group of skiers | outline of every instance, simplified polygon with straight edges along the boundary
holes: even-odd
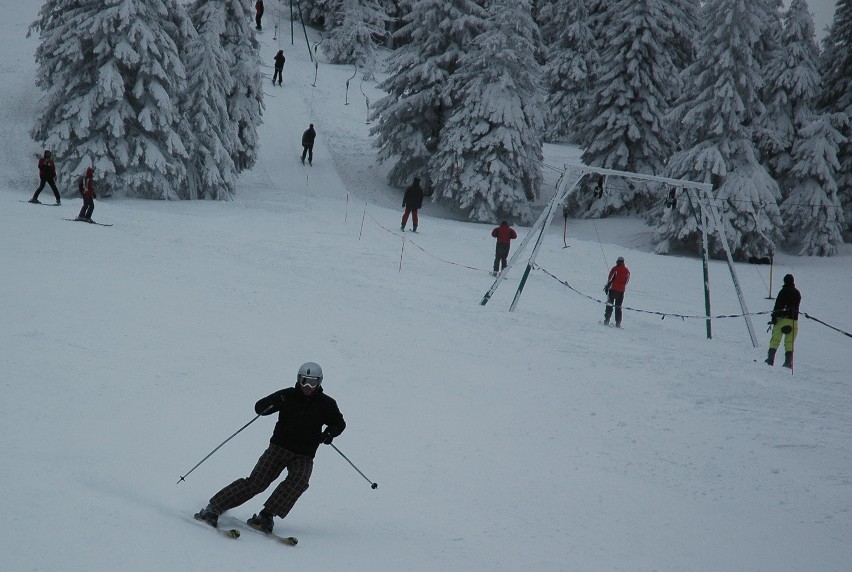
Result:
[[[38,165],[40,183],[29,203],[40,204],[39,195],[46,185],[50,187],[54,193],[56,206],[61,206],[61,198],[55,181],[56,177],[56,167],[50,150],[45,150],[43,156],[39,158]],[[94,188],[94,167],[88,167],[83,176],[78,177],[78,190],[83,200],[83,205],[76,220],[92,222],[91,218],[94,208],[94,200],[96,196]]]

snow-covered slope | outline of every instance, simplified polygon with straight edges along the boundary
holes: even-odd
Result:
[[[58,208],[25,204],[37,181],[34,154],[40,148],[26,137],[40,96],[32,86],[34,40],[22,37],[39,3],[4,1],[0,178],[0,300],[0,484],[6,499],[0,537],[3,570],[353,570],[362,571],[625,570],[847,570],[852,560],[852,356],[850,338],[811,319],[801,320],[795,372],[760,364],[766,348],[765,315],[754,317],[762,347],[752,347],[742,318],[713,320],[713,340],[706,340],[704,321],[671,316],[703,313],[702,268],[697,259],[651,255],[647,230],[634,220],[570,221],[565,249],[561,219],[548,230],[537,263],[578,290],[572,291],[539,270],[531,274],[516,312],[507,310],[522,273],[514,268],[485,308],[478,303],[489,286],[493,247],[490,225],[465,224],[427,203],[418,235],[398,233],[400,196],[371,157],[360,76],[344,87],[353,70],[320,63],[316,81],[303,36],[273,38],[271,25],[261,38],[268,62],[279,48],[287,51],[284,88],[268,86],[259,165],[241,178],[239,199],[229,203],[97,201],[94,219],[115,224],[109,229],[71,222],[80,202],[69,198]],[[374,482],[376,490],[330,447],[320,448],[310,488],[277,530],[302,539],[292,550],[250,533],[235,541],[219,538],[190,518],[220,487],[249,472],[272,432],[272,419],[260,418],[177,485],[177,478],[252,417],[255,400],[295,381],[297,367],[310,359],[324,366],[327,392],[337,399],[349,426],[335,444]],[[828,260],[780,256],[773,275],[772,296],[785,273],[793,272],[804,297],[802,311],[849,332],[852,321],[852,251]],[[601,292],[607,269],[622,254],[632,272],[625,305],[661,314],[627,311],[624,331],[601,327]],[[771,307],[768,267],[736,265],[750,311],[763,313]],[[711,264],[713,314],[740,313],[725,264]],[[318,127],[313,168],[299,164],[300,136],[310,122]],[[231,513],[245,519],[262,506],[263,494]],[[571,151],[550,148],[549,165]],[[372,83],[362,84],[371,101],[379,96]]]

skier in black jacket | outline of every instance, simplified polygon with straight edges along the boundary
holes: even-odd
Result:
[[[261,456],[248,477],[238,479],[215,494],[207,506],[196,514],[196,518],[216,527],[219,515],[232,508],[241,505],[269,487],[286,467],[288,475],[275,489],[260,512],[247,520],[249,524],[265,532],[271,532],[274,525],[273,516],[285,518],[302,493],[308,488],[315,455],[320,443],[328,444],[345,430],[346,423],[334,399],[325,394],[321,385],[323,375],[320,366],[312,361],[300,366],[295,387],[283,389],[259,400],[255,405],[255,412],[262,416],[278,412],[278,419],[267,449]]]
[[[411,186],[406,189],[403,200],[402,205],[405,209],[402,219],[400,230],[404,231],[410,214],[412,218],[413,230],[416,233],[418,226],[418,211],[422,205],[424,194],[420,184],[420,179],[415,177]]]
[[[782,335],[784,336],[785,358],[783,366],[792,369],[793,365],[793,351],[795,339],[797,335],[799,308],[802,296],[794,284],[794,278],[792,274],[786,274],[783,280],[783,285],[777,296],[770,323],[773,327],[766,361],[767,365],[773,365],[776,352],[780,344]]]
[[[303,151],[301,157],[302,164],[304,164],[307,155],[308,163],[312,165],[312,155],[313,147],[316,136],[316,132],[312,123],[311,122],[308,129],[303,133],[302,140]]]

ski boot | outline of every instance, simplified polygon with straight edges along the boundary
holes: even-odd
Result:
[[[218,526],[218,522],[219,512],[213,508],[209,504],[194,515],[195,519],[206,523],[215,528],[219,527]]]
[[[41,204],[37,197],[32,197],[28,202],[35,204]]]
[[[777,350],[778,349],[770,348],[768,350],[767,357],[765,361],[765,363],[771,366],[774,366],[775,355]]]
[[[266,533],[272,533],[274,525],[273,516],[271,512],[264,508],[260,513],[254,515],[248,519],[247,523],[254,528]]]
[[[785,360],[783,364],[783,367],[791,369],[793,368],[793,352],[791,351],[787,351],[789,352],[785,352]]]

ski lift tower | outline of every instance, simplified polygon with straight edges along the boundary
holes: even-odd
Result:
[[[535,236],[534,244],[509,310],[514,312],[531,271],[535,266],[535,261],[558,205],[562,204],[578,187],[583,178],[591,174],[657,183],[682,190],[686,193],[692,210],[702,231],[702,245],[701,252],[703,265],[706,325],[707,338],[712,340],[711,310],[710,305],[708,233],[714,231],[725,252],[729,270],[739,301],[753,346],[758,347],[757,339],[735,269],[731,252],[722,224],[724,223],[713,202],[713,184],[595,167],[566,163],[554,196],[542,212],[508,262],[507,267],[503,270],[483,297],[480,304],[485,306],[500,284]]]

